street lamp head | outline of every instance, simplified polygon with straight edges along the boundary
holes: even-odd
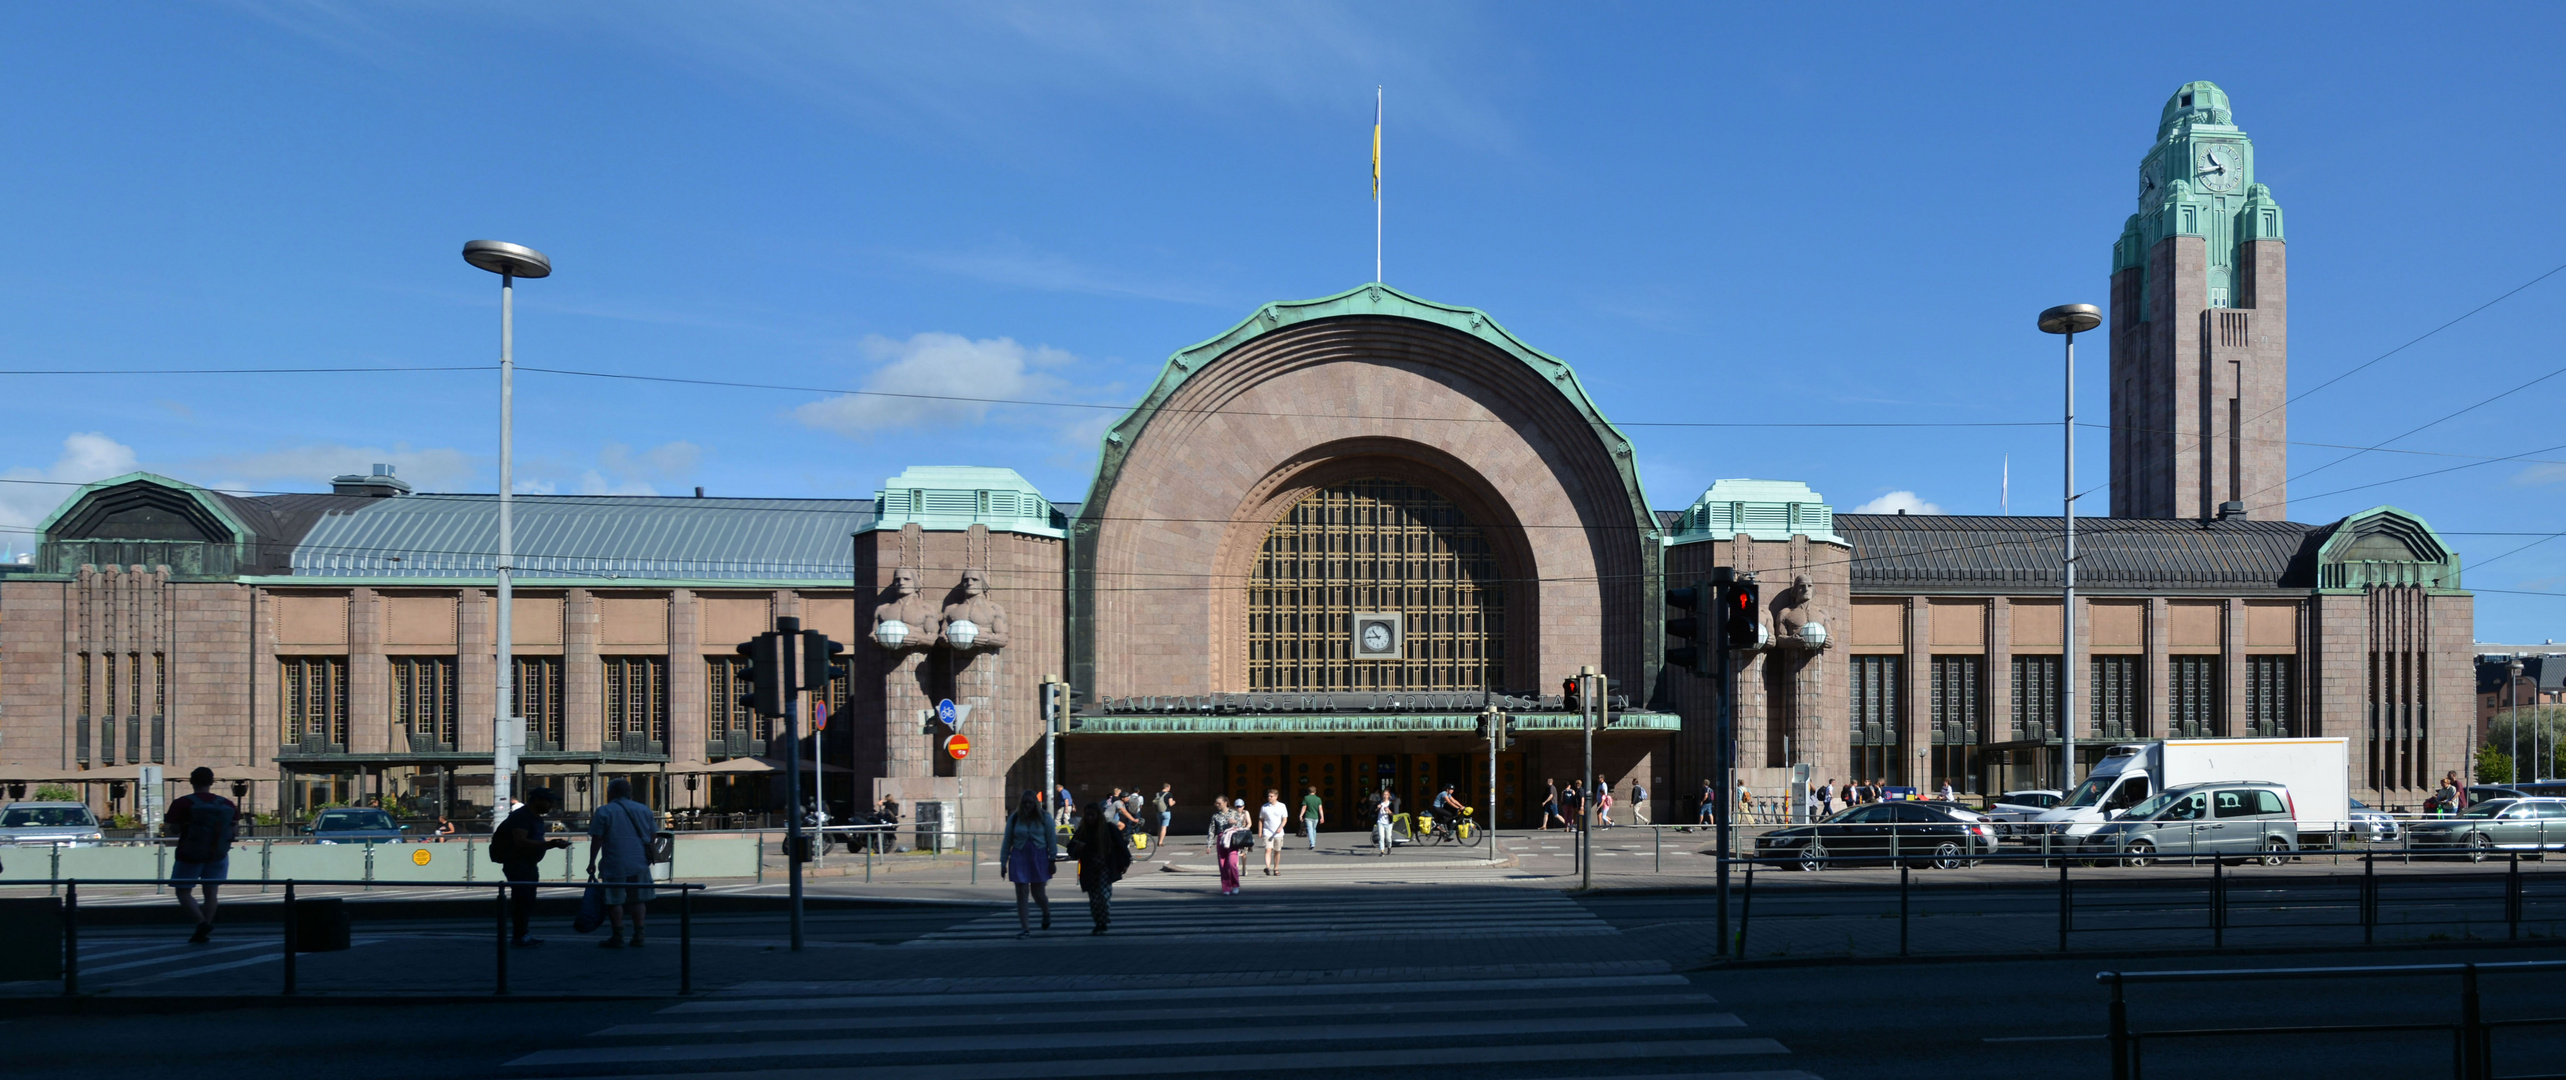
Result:
[[[490,240],[472,240],[464,245],[462,255],[467,262],[486,271],[518,278],[543,278],[551,274],[551,265],[547,257],[534,249],[516,244]]]
[[[2070,334],[2091,330],[2101,325],[2102,317],[2098,308],[2090,304],[2068,304],[2050,308],[2040,313],[2037,320],[2038,328],[2046,333],[2059,334]]]

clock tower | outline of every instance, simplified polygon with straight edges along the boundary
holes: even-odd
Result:
[[[2111,514],[2118,518],[2220,517],[2224,503],[2240,503],[2253,518],[2286,518],[2286,253],[2280,209],[2266,186],[2255,181],[2255,149],[2234,120],[2228,97],[2212,82],[2183,84],[2164,106],[2155,143],[2139,165],[2137,207],[2114,246],[2110,296]]]

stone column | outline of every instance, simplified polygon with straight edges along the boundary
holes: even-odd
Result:
[[[391,731],[390,669],[383,647],[385,632],[380,594],[372,588],[355,588],[349,593],[347,634],[349,749],[350,753],[408,752],[407,740]]]
[[[695,764],[705,762],[709,727],[708,669],[701,637],[700,605],[693,590],[679,589],[671,591],[668,603],[668,657],[669,759],[674,764]]]
[[[2147,693],[2143,706],[2144,737],[2161,738],[2172,736],[2170,699],[2172,683],[2170,676],[2170,604],[2165,597],[2152,597],[2146,602],[2143,628],[2145,678]]]
[[[563,664],[564,750],[592,752],[602,749],[604,729],[603,672],[598,645],[599,623],[594,594],[586,589],[569,589],[563,601]]]

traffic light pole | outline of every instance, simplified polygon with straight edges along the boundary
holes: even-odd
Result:
[[[1047,675],[1041,689],[1044,760],[1044,785],[1039,803],[1044,807],[1051,821],[1057,822],[1061,809],[1056,798],[1058,792],[1057,775],[1056,734],[1058,727],[1056,709],[1062,707],[1061,684],[1057,674]],[[1056,853],[1058,839],[1056,826],[1046,827],[1046,834],[1052,838],[1051,849]]]
[[[1714,732],[1717,745],[1714,764],[1719,783],[1714,793],[1716,899],[1718,942],[1716,955],[1728,957],[1731,949],[1729,904],[1731,841],[1731,807],[1734,800],[1733,705],[1736,688],[1736,653],[1723,638],[1715,637],[1702,642],[1700,647],[1717,649],[1719,657],[1719,695]]]
[[[1583,732],[1583,770],[1579,782],[1580,825],[1577,846],[1580,857],[1581,890],[1592,888],[1592,832],[1597,793],[1593,790],[1591,777],[1595,775],[1593,761],[1593,739],[1602,712],[1601,689],[1604,681],[1592,666],[1583,668],[1580,680],[1581,727]]]
[[[790,938],[790,951],[799,952],[804,948],[803,873],[802,860],[804,838],[799,796],[799,771],[797,762],[786,768],[788,813],[787,844]],[[795,739],[795,719],[800,698],[797,677],[800,655],[800,620],[790,616],[776,618],[779,661],[774,675],[783,700],[780,736],[789,747]]]
[[[1496,837],[1497,806],[1499,801],[1497,785],[1498,755],[1504,732],[1505,715],[1491,704],[1486,709],[1489,747],[1488,766],[1488,789],[1487,800],[1490,813],[1483,830],[1487,835],[1490,847],[1490,860],[1493,864],[1501,859]]]

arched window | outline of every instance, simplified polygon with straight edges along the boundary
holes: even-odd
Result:
[[[1454,503],[1426,487],[1388,478],[1363,478],[1312,491],[1267,531],[1255,566],[1248,604],[1248,687],[1255,691],[1450,691],[1504,688],[1504,585],[1486,538]],[[1398,660],[1354,660],[1351,621],[1357,612],[1398,612],[1404,624],[1404,655]]]

